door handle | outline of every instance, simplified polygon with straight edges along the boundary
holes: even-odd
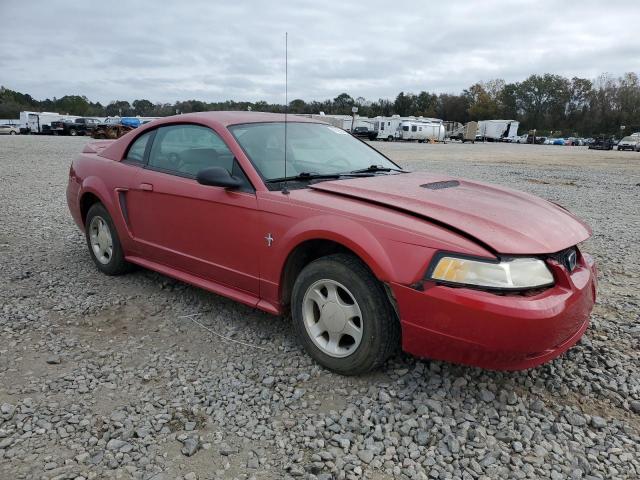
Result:
[[[149,183],[141,183],[140,185],[140,189],[144,191],[153,191],[153,185]]]

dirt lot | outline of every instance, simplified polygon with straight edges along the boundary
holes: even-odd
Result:
[[[0,138],[0,448],[0,478],[273,479],[292,477],[328,479],[333,478],[489,479],[498,478],[640,478],[640,291],[640,152],[594,152],[578,147],[493,144],[439,145],[375,143],[382,151],[410,170],[430,169],[522,189],[564,205],[591,224],[595,236],[583,246],[597,258],[600,270],[599,300],[592,317],[592,324],[582,342],[560,359],[528,372],[498,373],[399,355],[378,372],[356,378],[343,378],[316,367],[296,346],[288,318],[275,318],[146,270],[115,278],[99,274],[91,263],[83,238],[68,215],[64,194],[69,162],[87,140],[79,138],[17,136]],[[224,340],[191,321],[191,317],[218,334],[253,345],[247,348]]]

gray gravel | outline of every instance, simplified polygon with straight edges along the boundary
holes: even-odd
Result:
[[[535,370],[515,373],[492,372],[399,355],[378,372],[357,378],[343,378],[318,368],[297,346],[288,320],[267,315],[143,269],[116,279],[99,274],[91,263],[83,239],[68,215],[64,196],[69,160],[82,148],[84,138],[0,137],[0,306],[0,478],[95,479],[319,478],[485,479],[504,478],[640,478],[639,275],[640,154],[588,152],[580,148],[513,145],[443,145],[377,144],[409,169],[431,169],[516,187],[561,203],[588,221],[596,233],[585,247],[596,256],[601,271],[599,297],[588,332],[582,342],[563,357]],[[213,336],[183,316],[192,314],[213,331],[268,350],[240,346]]]

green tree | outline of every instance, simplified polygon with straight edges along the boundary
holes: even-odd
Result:
[[[469,108],[469,99],[464,95],[444,94],[440,94],[438,98],[437,117],[445,120],[465,123],[469,121],[469,116],[468,112]]]
[[[416,97],[413,93],[408,93],[400,92],[397,96],[395,100],[394,105],[395,113],[401,116],[405,116],[414,115],[416,108]]]
[[[419,116],[434,117],[438,114],[436,112],[437,108],[438,98],[435,94],[426,92],[427,91],[421,91],[417,96],[415,100],[415,107],[416,109],[415,114]]]
[[[144,116],[154,116],[153,114],[155,106],[151,101],[144,99],[138,100],[133,100],[132,105],[135,115]]]
[[[53,109],[60,113],[72,115],[85,116],[90,115],[91,105],[86,97],[77,95],[67,95],[53,102]]]
[[[518,110],[518,91],[519,85],[516,83],[510,83],[504,85],[498,96],[499,112],[498,116],[499,116],[505,119],[520,119],[520,114]]]
[[[105,108],[105,112],[107,116],[129,116],[133,114],[133,110],[130,105],[128,101],[111,101]]]
[[[558,75],[546,74],[542,75],[532,75],[519,84],[518,93],[519,107],[522,111],[524,119],[529,128],[548,129],[558,130],[564,122],[566,106],[570,96],[570,87],[569,80]]]
[[[300,114],[303,113],[307,113],[307,106],[305,101],[301,99],[296,99],[289,102],[289,112],[292,113],[296,113]]]
[[[476,83],[462,93],[467,97],[469,104],[469,119],[476,120],[495,119],[498,115],[498,106],[497,102],[487,91],[482,83]]]
[[[351,109],[354,105],[354,100],[351,96],[346,93],[342,93],[335,98],[334,97],[333,104],[333,113],[340,114],[351,114]]]

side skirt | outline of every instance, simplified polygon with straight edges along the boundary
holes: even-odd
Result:
[[[280,314],[280,309],[274,305],[261,299],[253,294],[214,282],[202,278],[140,257],[134,256],[124,256],[127,261],[195,286],[211,292],[231,299],[238,302],[264,311],[276,315]]]

